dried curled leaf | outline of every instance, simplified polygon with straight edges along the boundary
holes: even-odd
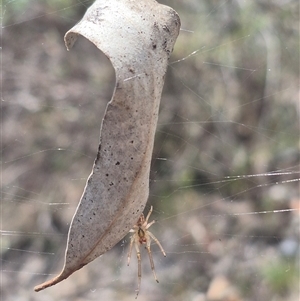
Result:
[[[72,47],[79,35],[84,36],[98,47],[111,61],[116,73],[116,85],[112,99],[108,104],[102,123],[99,149],[92,172],[87,182],[85,189],[70,226],[64,267],[61,273],[53,279],[35,287],[35,291],[40,291],[65,279],[77,270],[104,253],[110,249],[125,236],[136,222],[144,209],[149,194],[149,173],[159,106],[168,60],[179,32],[180,20],[176,12],[169,7],[159,4],[153,0],[97,0],[87,11],[82,20],[65,34],[65,42],[68,50]]]

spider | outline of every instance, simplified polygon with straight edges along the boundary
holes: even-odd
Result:
[[[157,283],[159,282],[156,275],[154,265],[153,259],[150,247],[151,239],[153,239],[160,249],[164,256],[167,256],[162,246],[156,237],[147,229],[156,222],[154,220],[148,224],[148,220],[153,210],[152,205],[147,215],[146,220],[142,213],[134,227],[129,231],[135,233],[131,237],[128,255],[128,267],[130,262],[133,244],[135,245],[137,255],[138,265],[138,285],[136,298],[137,298],[140,290],[141,280],[141,262],[140,245],[145,244],[145,249],[147,249],[150,261],[151,268],[155,279]]]

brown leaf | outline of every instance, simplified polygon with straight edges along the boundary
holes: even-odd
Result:
[[[116,85],[113,97],[107,106],[102,123],[99,149],[92,172],[88,180],[82,197],[72,221],[69,231],[65,262],[62,272],[55,278],[35,287],[35,291],[40,291],[65,279],[77,270],[109,250],[126,235],[138,219],[144,208],[148,197],[149,189],[149,173],[159,106],[168,60],[179,32],[180,20],[176,12],[172,9],[153,0],[141,0],[137,1],[129,0],[97,0],[87,11],[82,20],[65,34],[65,42],[68,50],[73,46],[79,34],[84,36],[98,47],[111,61],[116,73]]]

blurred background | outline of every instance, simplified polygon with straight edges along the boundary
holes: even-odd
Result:
[[[182,20],[182,29],[170,61],[162,98],[151,171],[149,199],[146,210],[153,204],[154,210],[152,217],[158,221],[150,229],[159,240],[168,254],[165,259],[156,245],[151,245],[159,284],[154,281],[146,251],[142,253],[142,285],[138,300],[245,301],[272,300],[299,301],[299,95],[299,1],[184,0],[163,2],[177,10]],[[78,22],[93,1],[77,0],[3,0],[1,6],[2,23],[1,40],[1,229],[1,301],[44,300],[134,300],[137,283],[137,262],[133,253],[131,264],[127,267],[128,236],[108,252],[61,283],[40,293],[34,293],[33,287],[59,273],[63,265],[68,228],[96,156],[98,146],[101,120],[114,88],[114,70],[106,58],[93,44],[80,37],[71,52],[66,51],[63,40],[64,33]]]

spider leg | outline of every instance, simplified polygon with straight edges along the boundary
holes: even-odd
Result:
[[[164,256],[166,257],[166,254],[162,246],[156,237],[149,231],[148,230],[148,234],[154,241],[159,247]]]
[[[136,298],[135,298],[136,300],[139,294],[141,283],[141,256],[139,247],[139,243],[135,242],[135,247],[137,255],[138,267],[138,287],[136,291],[137,291]]]
[[[159,282],[156,275],[153,259],[152,254],[150,247],[151,242],[150,237],[147,241],[146,248],[149,256],[151,268],[152,271],[155,279],[157,283]]]
[[[154,219],[153,221],[147,224],[146,229],[150,228],[156,221]]]
[[[146,224],[148,223],[148,220],[153,210],[153,206],[151,206],[149,211],[145,220]]]
[[[127,259],[128,257],[127,264],[129,267],[131,257],[133,244],[134,240],[134,236],[133,234],[130,240],[130,244]]]

